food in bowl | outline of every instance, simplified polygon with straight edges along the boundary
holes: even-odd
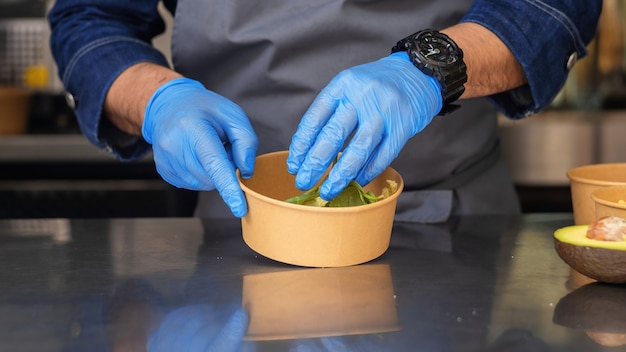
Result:
[[[577,225],[561,228],[555,231],[554,236],[555,249],[560,257],[573,269],[591,278],[601,282],[621,284],[626,283],[626,237],[625,239],[626,220],[618,217],[603,217],[587,225]]]
[[[398,188],[398,183],[393,180],[386,180],[388,186],[383,188],[379,196],[375,195],[372,191],[366,192],[359,183],[355,181],[351,181],[345,189],[340,194],[330,201],[323,200],[320,196],[319,185],[301,194],[291,197],[286,200],[288,203],[313,206],[326,207],[346,207],[370,204],[386,198],[396,192]]]

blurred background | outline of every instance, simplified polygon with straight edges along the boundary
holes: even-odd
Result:
[[[80,218],[165,216],[191,216],[195,193],[174,188],[163,181],[157,174],[151,156],[135,163],[121,163],[90,144],[80,131],[72,110],[68,105],[49,48],[49,28],[45,15],[54,2],[50,0],[0,0],[0,218],[43,218],[66,217]],[[155,39],[155,44],[169,57],[169,28],[167,33]],[[172,17],[166,17],[169,25]]]
[[[500,118],[500,132],[505,154],[510,165],[525,212],[540,212],[571,211],[571,196],[566,172],[571,168],[585,164],[626,162],[626,140],[623,136],[626,131],[626,25],[626,3],[621,0],[604,0],[602,13],[596,37],[588,47],[589,55],[576,64],[565,85],[549,109],[531,118],[515,121]]]
[[[135,163],[121,163],[94,147],[81,135],[73,112],[68,106],[48,47],[49,30],[45,15],[52,4],[52,0],[0,0],[0,218],[108,217],[191,216],[196,193],[177,189],[163,182],[156,172],[151,156]],[[499,121],[504,151],[512,171],[524,212],[570,212],[572,208],[566,171],[573,167],[593,163],[626,162],[626,77],[626,6],[622,0],[604,0],[604,8],[597,36],[589,46],[590,55],[578,63],[560,94],[549,109],[531,118],[515,121],[501,117]],[[169,30],[155,40],[155,44],[168,58],[171,16],[162,10]]]

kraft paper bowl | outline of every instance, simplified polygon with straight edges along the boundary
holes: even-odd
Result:
[[[591,193],[591,197],[595,204],[596,218],[607,216],[616,216],[626,219],[626,186],[613,186],[609,187],[600,188]]]
[[[245,243],[256,252],[271,259],[289,264],[307,267],[336,267],[354,265],[370,261],[380,256],[388,249],[397,199],[403,188],[403,179],[394,169],[389,168],[363,188],[378,195],[387,184],[386,179],[395,180],[398,184],[398,190],[389,197],[371,204],[351,207],[331,208],[308,206],[288,203],[284,200],[303,192],[295,187],[295,176],[287,172],[286,161],[289,152],[282,151],[261,155],[256,159],[254,176],[249,179],[240,179],[241,186],[245,194],[248,206],[248,213],[242,220],[242,233]]]
[[[626,186],[626,163],[605,163],[599,164],[586,165],[571,169],[567,173],[570,183],[575,225],[584,225],[589,224],[596,219],[596,206],[594,201],[591,197],[592,193],[598,189],[606,187],[617,186]]]
[[[25,89],[14,87],[0,87],[0,135],[17,135],[27,133],[30,106],[31,92]]]

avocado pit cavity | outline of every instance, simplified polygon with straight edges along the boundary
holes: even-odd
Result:
[[[587,230],[586,235],[587,238],[603,241],[613,241],[617,242],[626,240],[626,220],[615,216],[606,216],[598,219],[590,224]]]

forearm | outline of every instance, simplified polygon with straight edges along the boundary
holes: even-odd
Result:
[[[453,39],[463,51],[467,70],[468,81],[465,85],[465,91],[461,97],[463,99],[487,96],[513,89],[526,84],[527,80],[520,64],[506,45],[493,33],[481,25],[473,23],[461,23],[441,31]]]
[[[461,20],[461,25],[450,28],[450,35],[456,40],[465,52],[465,58],[468,65],[468,92],[463,97],[467,98],[486,94],[491,102],[508,117],[515,119],[522,118],[538,112],[548,106],[563,86],[573,65],[587,54],[586,47],[594,35],[602,5],[602,0],[475,0],[468,11]],[[479,27],[466,27],[470,22],[492,33],[492,38],[497,37],[496,45],[490,40],[488,33],[474,34],[471,30]],[[524,80],[519,81],[520,66],[523,71]],[[510,53],[501,51],[506,47]],[[516,60],[511,62],[509,54]],[[488,51],[481,52],[481,47]]]
[[[57,64],[59,75],[66,91],[73,98],[75,115],[83,133],[91,143],[110,152],[121,160],[136,160],[149,151],[150,147],[138,134],[128,134],[112,125],[103,115],[104,101],[113,81],[130,67],[141,62],[151,62],[165,66],[169,65],[166,58],[151,45],[152,38],[163,31],[165,27],[157,8],[158,0],[134,1],[112,1],[76,0],[74,1],[56,1],[48,16],[51,29],[50,45]],[[123,94],[131,95],[136,93],[137,85],[129,84]]]
[[[113,123],[116,127],[123,131],[132,135],[141,136],[141,131],[145,109],[148,102],[153,94],[162,84],[175,78],[183,77],[180,74],[166,67],[156,64],[147,62],[143,62],[131,66],[120,74],[115,80],[106,94],[103,111],[103,116]]]

